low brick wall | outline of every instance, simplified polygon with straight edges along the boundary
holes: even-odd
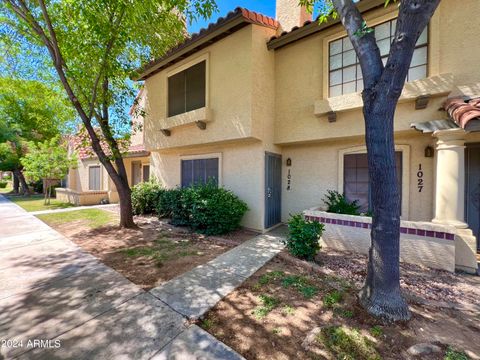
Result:
[[[455,240],[456,228],[427,222],[401,221],[400,238],[400,257],[401,261],[449,271],[455,271]],[[305,218],[325,224],[325,229],[321,241],[326,247],[357,252],[367,255],[370,245],[371,217],[357,216],[329,213],[314,209],[304,211]]]
[[[56,188],[56,199],[62,202],[71,203],[77,206],[92,205],[96,205],[100,204],[103,199],[108,199],[108,191],[97,191],[77,192],[71,189],[65,188]]]

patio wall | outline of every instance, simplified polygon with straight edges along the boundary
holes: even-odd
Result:
[[[78,206],[89,205],[96,205],[100,204],[103,199],[109,199],[108,191],[95,191],[79,192],[66,188],[56,188],[56,199],[62,202],[71,203]]]
[[[455,272],[455,239],[456,229],[453,227],[424,222],[401,221],[400,252],[400,261]],[[304,211],[305,218],[325,224],[325,230],[321,239],[323,245],[336,249],[352,251],[367,254],[370,246],[371,217],[367,217],[328,213],[314,208]]]

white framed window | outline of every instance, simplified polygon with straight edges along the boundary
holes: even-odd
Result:
[[[101,175],[101,166],[99,165],[92,165],[88,167],[89,183],[89,190],[101,190],[102,188]]]
[[[344,37],[329,42],[328,46],[329,58],[328,56],[329,76],[328,80],[329,96],[331,97],[363,91],[363,78],[360,65],[354,49],[348,37]],[[428,26],[420,36],[417,42],[406,81],[413,81],[427,77],[428,55]],[[374,26],[375,37],[381,54],[383,63],[386,64],[395,33],[397,20],[393,19]]]

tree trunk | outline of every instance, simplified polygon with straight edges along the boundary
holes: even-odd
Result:
[[[17,168],[14,172],[18,178],[20,182],[21,186],[21,194],[29,196],[31,193],[29,188],[22,171],[18,169]]]
[[[14,170],[13,173],[13,180],[12,178],[13,184],[13,192],[16,194],[20,193],[19,192],[19,186],[20,188],[19,180],[18,176]]]
[[[120,227],[129,228],[135,228],[137,227],[133,219],[133,215],[131,197],[131,191],[130,187],[122,182],[118,184],[114,181],[115,186],[117,190],[119,196],[120,214]]]
[[[396,171],[395,156],[394,133],[393,129],[396,100],[380,95],[378,99],[367,100],[364,105],[364,113],[366,129],[366,139],[370,186],[371,190],[371,207],[373,211],[371,238],[371,244],[365,284],[360,293],[360,302],[369,313],[390,322],[410,319],[410,313],[407,304],[401,295],[400,284],[399,257],[400,225],[400,198]],[[384,94],[380,88],[378,94]]]

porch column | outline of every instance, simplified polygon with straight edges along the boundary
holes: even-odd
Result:
[[[460,228],[467,228],[468,226],[465,222],[465,138],[466,132],[462,129],[450,129],[435,131],[433,136],[437,138],[436,149],[436,174],[435,197],[435,217],[432,222],[450,225]]]

